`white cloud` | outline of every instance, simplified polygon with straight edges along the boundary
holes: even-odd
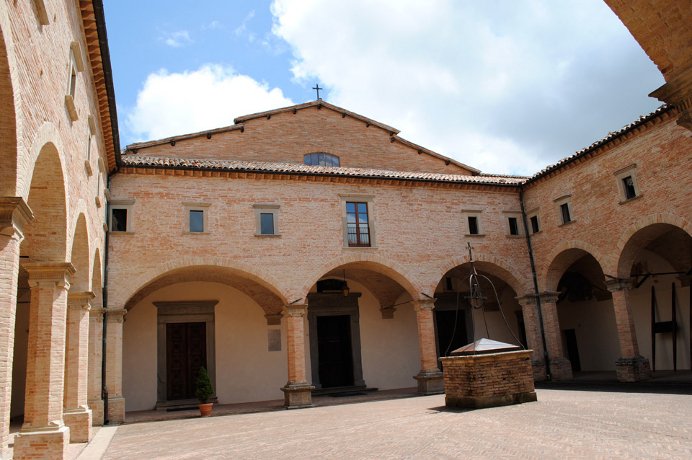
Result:
[[[327,88],[326,100],[401,129],[401,136],[488,172],[532,173],[586,146],[659,105],[645,96],[664,82],[660,74],[612,11],[600,0],[582,0],[568,3],[543,0],[464,2],[441,0],[434,3],[396,0],[333,2],[314,0],[274,0],[274,34],[288,42],[294,56],[292,72],[297,82],[312,86],[317,81]]]
[[[255,16],[255,12],[253,9],[244,19],[242,23],[239,27],[235,29],[234,33],[236,37],[246,37],[250,43],[254,42],[256,37],[254,32],[248,30],[247,25],[251,19]]]
[[[205,30],[211,30],[220,29],[221,27],[221,25],[219,21],[215,20],[213,22],[212,20],[209,24],[203,25],[202,24],[202,29]]]
[[[182,31],[171,32],[165,32],[158,38],[161,40],[167,45],[173,47],[181,47],[193,43],[193,40],[191,39],[187,30],[180,30]]]
[[[180,73],[170,73],[164,69],[149,75],[137,97],[136,106],[128,111],[125,123],[129,138],[133,138],[137,141],[157,139],[231,125],[236,117],[260,111],[293,105],[292,101],[284,96],[279,88],[269,89],[267,84],[258,82],[248,76],[235,73],[232,68],[207,64],[197,70]]]

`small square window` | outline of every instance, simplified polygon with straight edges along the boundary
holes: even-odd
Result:
[[[483,236],[482,226],[481,219],[481,211],[477,210],[462,210],[462,214],[464,218],[466,225],[466,236]]]
[[[569,204],[565,203],[560,205],[561,215],[562,219],[562,223],[568,223],[572,220],[570,215]]]
[[[200,210],[189,210],[189,220],[190,232],[204,232],[204,212]]]
[[[253,207],[255,211],[255,236],[279,236],[279,211],[280,205],[271,203],[261,203],[259,204],[254,204]]]
[[[637,195],[632,176],[631,175],[622,179],[625,194],[625,198],[628,200],[636,197]]]
[[[111,231],[116,232],[127,232],[127,209],[119,209],[115,208],[117,209],[112,209],[111,226]]]
[[[208,214],[208,210],[211,204],[209,203],[183,203],[185,219],[183,231],[185,233],[198,234],[204,234],[209,233]]]
[[[510,235],[516,236],[519,235],[518,219],[515,217],[509,217],[508,220],[509,229]]]
[[[134,200],[110,200],[110,211],[109,215],[108,228],[110,232],[130,233],[133,232],[132,217],[132,205],[134,204]]]
[[[260,213],[260,226],[261,234],[266,235],[274,235],[274,215],[271,213]]]
[[[478,218],[474,216],[469,216],[468,219],[468,228],[469,234],[475,235],[479,234],[478,225]]]
[[[538,215],[535,215],[530,217],[531,229],[532,233],[538,233],[540,230],[539,220]]]

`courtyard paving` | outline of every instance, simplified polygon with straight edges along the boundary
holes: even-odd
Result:
[[[149,459],[227,458],[232,459],[385,459],[518,458],[663,458],[692,459],[692,387],[688,385],[633,386],[553,385],[548,388],[538,388],[538,402],[497,408],[467,411],[454,411],[444,408],[444,395],[363,402],[288,411],[287,410],[129,424],[119,426],[105,451],[104,459],[140,458]]]

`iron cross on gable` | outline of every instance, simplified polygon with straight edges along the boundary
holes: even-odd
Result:
[[[318,84],[317,83],[316,87],[311,88],[317,91],[317,99],[320,99],[319,95],[319,91],[324,89],[325,88],[320,88]]]

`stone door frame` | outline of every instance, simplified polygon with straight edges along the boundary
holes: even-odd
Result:
[[[317,389],[322,388],[319,376],[319,356],[318,347],[317,316],[349,316],[354,379],[354,386],[365,386],[363,378],[362,364],[358,298],[363,294],[359,293],[350,293],[346,297],[339,293],[313,293],[308,295],[308,314],[312,384]]]
[[[216,389],[215,376],[215,307],[219,300],[209,301],[170,301],[152,302],[157,309],[157,408],[171,403],[167,399],[167,374],[166,345],[167,341],[166,332],[166,325],[170,323],[187,323],[202,322],[206,323],[207,372],[213,385]],[[216,399],[216,394],[212,397]]]

